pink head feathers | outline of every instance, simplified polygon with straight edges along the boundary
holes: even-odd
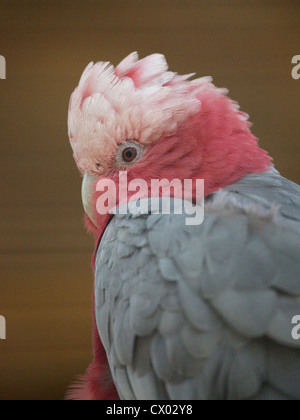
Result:
[[[177,127],[199,110],[200,102],[195,93],[196,87],[208,82],[207,78],[190,81],[186,80],[192,75],[179,76],[169,71],[164,56],[155,53],[139,61],[136,53],[132,53],[127,57],[115,68],[108,62],[90,63],[85,70],[76,89],[71,98],[69,110],[69,135],[76,162],[82,172],[97,173],[97,163],[103,164],[103,156],[107,158],[113,155],[118,145],[123,143],[128,139],[136,139],[142,144],[152,144],[163,136],[168,136],[176,132]]]
[[[77,165],[82,172],[99,176],[113,177],[118,169],[114,164],[119,146],[131,140],[140,143],[146,150],[141,160],[127,169],[129,177],[159,178],[204,179],[206,195],[236,181],[247,174],[266,171],[271,166],[271,160],[265,151],[258,147],[257,139],[251,132],[247,114],[242,113],[237,104],[226,96],[228,90],[215,88],[209,77],[189,80],[192,75],[181,76],[169,71],[164,56],[155,53],[139,61],[137,53],[128,56],[115,68],[107,62],[91,63],[85,70],[77,87],[71,97],[68,116],[69,136]]]

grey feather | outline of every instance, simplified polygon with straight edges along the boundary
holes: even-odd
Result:
[[[159,321],[158,330],[162,336],[166,336],[174,334],[177,334],[178,332],[182,327],[184,323],[184,319],[182,314],[179,312],[174,312],[163,310]]]
[[[163,277],[164,278],[171,281],[176,281],[180,280],[180,273],[171,258],[160,258],[158,262],[161,273]]]
[[[110,332],[110,311],[109,304],[106,302],[100,309],[96,304],[95,309],[97,316],[97,325],[99,332],[100,337],[103,344],[107,352],[111,351],[110,350],[111,343]]]
[[[268,400],[285,401],[289,399],[289,398],[285,396],[281,393],[276,390],[270,386],[266,384],[258,394],[255,400],[264,400],[262,401]]]
[[[293,340],[291,318],[300,312],[300,187],[273,172],[248,176],[209,197],[206,202],[204,223],[198,226],[185,226],[185,215],[146,214],[142,215],[115,215],[106,229],[97,252],[95,271],[95,303],[97,326],[107,353],[109,364],[121,398],[130,399],[300,399],[300,341]]]
[[[200,332],[195,329],[191,326],[185,325],[181,333],[181,337],[183,344],[187,350],[193,358],[205,359],[209,357],[212,353],[222,342],[222,337],[220,333],[221,327],[216,326],[216,328],[209,332]]]
[[[181,382],[176,384],[170,383],[167,384],[167,390],[169,398],[172,400],[178,401],[183,400],[193,400],[200,399],[198,395],[200,393],[199,389],[201,386],[200,380],[196,382],[194,378],[192,379],[187,379]]]
[[[208,304],[189,288],[184,282],[180,282],[178,289],[179,297],[183,313],[186,317],[191,325],[195,328],[200,331],[208,331],[212,329],[217,327],[219,322],[218,318],[214,314]]]
[[[294,297],[282,295],[278,301],[278,304],[275,312],[266,334],[277,342],[292,347],[296,347],[300,349],[300,340],[293,340],[291,332],[292,327],[291,322],[292,318],[296,315],[300,315],[300,296],[297,300]]]
[[[205,361],[200,357],[196,358],[191,355],[188,351],[183,344],[182,340],[178,339],[178,335],[174,335],[164,338],[165,343],[166,353],[169,362],[168,365],[171,372],[166,375],[170,377],[173,371],[176,375],[182,380],[184,378],[194,378],[195,371],[199,371],[202,367]]]
[[[299,387],[300,375],[300,357],[299,350],[295,350],[274,345],[270,347],[268,358],[268,380],[271,385],[285,396],[292,399],[300,399]]]
[[[260,389],[265,375],[266,363],[264,347],[256,343],[243,348],[235,353],[232,361],[228,375],[228,390],[227,399],[246,399],[258,393]]]
[[[130,381],[133,385],[136,399],[156,400],[165,399],[167,398],[167,394],[163,382],[160,381],[152,370],[149,370],[146,374],[142,376],[138,375],[135,369],[131,365],[127,370]]]
[[[134,354],[133,354],[136,336],[131,328],[129,320],[129,311],[128,308],[125,312],[124,316],[115,316],[114,334],[113,339],[115,346],[116,351],[119,361],[124,365],[129,365],[133,363],[133,358]]]
[[[119,393],[121,399],[128,400],[135,400],[136,398],[135,394],[131,386],[130,379],[129,381],[127,370],[124,366],[123,368],[115,368],[113,371],[113,377]]]
[[[151,345],[151,364],[158,378],[166,383],[181,383],[182,379],[172,367],[169,363],[169,360],[167,355],[166,344],[164,338],[158,334],[153,337]]]
[[[277,296],[274,290],[258,291],[252,290],[242,291],[230,290],[225,292],[216,299],[212,301],[212,305],[224,320],[235,330],[239,333],[247,337],[259,337],[266,333],[268,327],[274,314],[277,301]]]

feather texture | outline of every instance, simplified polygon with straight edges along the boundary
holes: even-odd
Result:
[[[250,176],[227,189],[217,193],[207,202],[205,221],[201,226],[185,227],[183,215],[141,215],[138,219],[145,239],[141,248],[138,240],[139,234],[135,225],[136,218],[126,215],[116,215],[108,226],[98,249],[96,263],[96,316],[98,328],[107,352],[109,364],[121,398],[155,399],[300,399],[299,359],[300,355],[300,343],[291,338],[291,317],[300,311],[299,278],[294,278],[300,267],[300,187],[288,182],[275,173],[270,172],[259,176]],[[294,269],[283,270],[281,255],[288,258]],[[131,252],[121,252],[122,258],[115,258],[116,252],[120,255],[120,247],[128,247]],[[181,240],[174,240],[175,231]],[[110,356],[112,347],[115,349],[114,356]],[[276,195],[270,194],[270,190],[275,189]],[[280,194],[280,185],[286,185]],[[274,203],[280,206],[274,212]],[[257,273],[256,265],[263,269]],[[156,240],[156,234],[164,243]]]

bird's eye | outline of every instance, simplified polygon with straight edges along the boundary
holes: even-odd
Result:
[[[122,158],[125,162],[129,163],[133,161],[136,158],[137,154],[137,150],[133,147],[126,147],[122,152]]]
[[[133,140],[128,140],[126,143],[119,146],[116,157],[116,163],[118,167],[127,166],[134,164],[137,161],[142,157],[143,153],[143,146],[141,145],[137,142]]]

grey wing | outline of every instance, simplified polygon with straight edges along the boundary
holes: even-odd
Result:
[[[224,191],[228,191],[236,194],[239,196],[246,197],[254,201],[262,203],[264,206],[268,207],[273,204],[277,204],[280,205],[280,213],[288,219],[300,221],[300,186],[283,177],[274,169],[273,170],[262,174],[255,174],[244,177],[236,183],[224,189]]]
[[[111,371],[121,398],[126,399],[300,399],[300,342],[292,338],[292,318],[300,313],[300,224],[295,217],[289,219],[283,214],[285,201],[282,197],[282,209],[265,198],[255,200],[240,191],[222,191],[214,196],[207,205],[203,224],[198,226],[185,226],[185,215],[115,215],[105,233],[97,252],[95,280],[96,318],[99,332],[107,353]]]

